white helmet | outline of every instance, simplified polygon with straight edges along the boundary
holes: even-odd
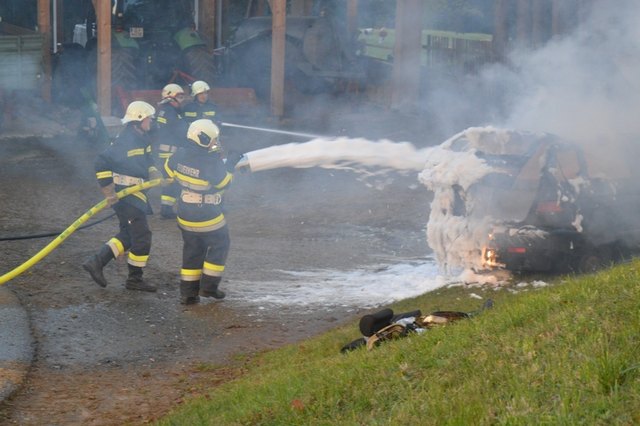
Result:
[[[199,80],[194,82],[191,87],[191,96],[195,96],[201,93],[202,93],[206,92],[210,90],[210,86],[204,81]]]
[[[121,120],[122,124],[124,124],[135,121],[141,121],[148,117],[153,117],[156,111],[154,107],[148,103],[143,101],[132,101],[128,106],[126,112],[124,116]]]
[[[174,83],[169,83],[171,84],[167,84],[162,90],[162,93],[161,93],[163,100],[171,98],[175,98],[176,96],[180,94],[184,94],[184,92],[183,88],[179,85]]]
[[[218,143],[219,129],[210,119],[200,119],[195,121],[188,127],[187,138],[202,147],[208,147],[213,150],[219,148]]]

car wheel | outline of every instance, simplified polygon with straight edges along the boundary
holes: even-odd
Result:
[[[611,265],[613,260],[611,250],[603,246],[602,248],[590,250],[580,258],[577,267],[577,272],[582,273],[592,273]]]

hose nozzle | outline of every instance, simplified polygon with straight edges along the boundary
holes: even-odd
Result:
[[[244,154],[238,162],[237,162],[235,166],[235,170],[242,171],[248,170],[249,172],[251,169],[249,161],[249,160]]]

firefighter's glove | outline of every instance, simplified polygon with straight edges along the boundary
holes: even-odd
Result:
[[[148,174],[148,179],[151,180],[162,179],[163,177],[161,173],[154,167],[152,168],[150,168]]]
[[[162,179],[161,184],[162,188],[170,185],[173,181],[173,179],[165,179],[161,172],[159,171],[154,167],[154,168],[149,169],[148,178],[150,180]]]
[[[112,206],[118,202],[118,200],[115,189],[115,185],[116,184],[112,183],[108,185],[100,188],[104,196],[107,201],[107,206]]]
[[[232,173],[235,171],[235,168],[238,163],[244,156],[243,154],[235,151],[230,151],[227,156],[226,163],[225,163],[228,171]]]

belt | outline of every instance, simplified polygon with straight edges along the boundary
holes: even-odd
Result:
[[[131,186],[141,184],[145,181],[143,178],[134,177],[126,175],[121,174],[113,173],[113,182],[116,184],[126,186]]]
[[[220,193],[208,194],[200,194],[193,192],[183,190],[181,193],[181,200],[186,203],[193,204],[208,204],[219,205],[222,201],[222,197]]]
[[[160,144],[158,147],[159,151],[165,152],[169,152],[173,153],[177,151],[177,147],[175,146],[170,145],[166,144]]]

